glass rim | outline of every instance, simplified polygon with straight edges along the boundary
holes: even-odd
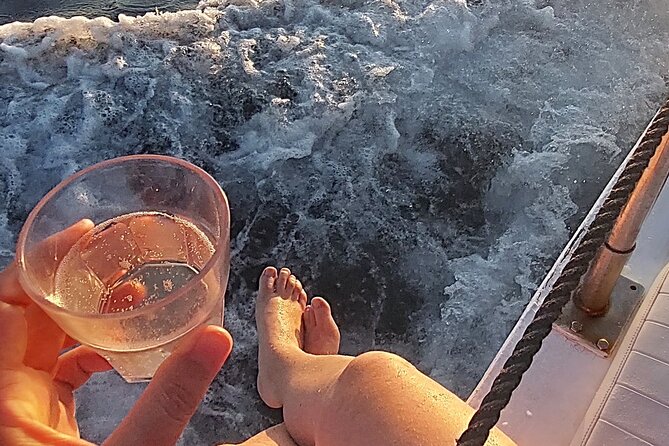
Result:
[[[212,257],[205,263],[204,267],[183,286],[174,292],[169,294],[165,298],[134,310],[115,313],[94,313],[70,310],[57,305],[46,298],[41,291],[36,290],[29,279],[26,269],[25,246],[28,233],[40,211],[54,196],[79,179],[93,172],[129,161],[143,160],[163,162],[178,166],[199,176],[210,188],[216,196],[216,211],[219,218],[225,217],[223,210],[227,209],[229,214],[229,204],[225,193],[218,182],[211,175],[201,168],[187,161],[174,157],[162,155],[149,155],[133,155],[117,157],[93,164],[67,177],[51,189],[37,204],[31,211],[23,225],[17,241],[16,258],[19,280],[20,284],[34,302],[50,312],[60,313],[64,315],[81,317],[89,319],[123,319],[138,316],[169,304],[178,299],[192,289],[194,283],[201,281],[223,254],[221,248],[225,227],[220,224]]]

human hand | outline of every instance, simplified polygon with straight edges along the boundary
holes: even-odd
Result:
[[[96,372],[109,370],[111,366],[91,348],[80,346],[60,355],[62,350],[76,344],[27,295],[19,283],[17,267],[14,263],[0,274],[0,338],[4,344],[0,352],[0,445],[34,444],[91,445],[80,438],[76,421],[73,391],[82,385]],[[216,325],[201,328],[182,343],[161,366],[141,397],[130,412],[104,444],[110,446],[135,444],[142,445],[166,445],[175,443],[202,399],[207,389],[227,358],[232,348],[232,340],[228,332]],[[41,248],[46,252],[66,252],[79,238],[94,226],[90,220],[83,220],[46,240]]]

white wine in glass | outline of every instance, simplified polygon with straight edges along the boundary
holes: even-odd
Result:
[[[22,282],[31,295],[70,336],[95,349],[108,360],[127,381],[142,381],[150,378],[163,360],[184,336],[203,323],[222,324],[224,295],[229,269],[229,213],[226,198],[217,183],[203,171],[183,161],[160,156],[138,156],[115,159],[87,169],[62,183],[46,196],[30,215],[20,237],[18,253]],[[30,254],[36,249],[29,248],[68,222],[83,217],[92,219],[98,223],[63,255]],[[114,178],[115,190],[107,187],[109,177]]]

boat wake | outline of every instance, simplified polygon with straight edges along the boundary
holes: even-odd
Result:
[[[109,19],[49,18],[0,26],[0,254],[6,263],[12,256],[15,236],[31,207],[56,182],[85,165],[115,156],[149,152],[182,156],[211,172],[223,186],[231,201],[233,255],[224,322],[235,338],[235,351],[183,438],[186,444],[240,440],[277,420],[277,413],[264,408],[255,392],[256,335],[252,315],[257,276],[266,264],[287,265],[297,273],[311,294],[327,296],[343,332],[343,352],[354,354],[371,348],[395,351],[465,398],[491,360],[545,272],[664,96],[669,65],[669,13],[661,2],[530,0],[492,2],[470,10],[462,0],[265,0],[205,0],[196,10]],[[101,442],[142,387],[123,387],[113,375],[103,375],[79,393],[83,436]]]

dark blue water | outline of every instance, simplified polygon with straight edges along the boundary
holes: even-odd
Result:
[[[0,24],[15,21],[31,21],[42,16],[55,15],[66,17],[81,15],[89,17],[104,16],[116,19],[119,14],[136,15],[155,10],[166,11],[174,11],[182,9],[194,8],[197,4],[198,0],[50,0],[46,1],[38,0],[1,0],[0,5]]]

